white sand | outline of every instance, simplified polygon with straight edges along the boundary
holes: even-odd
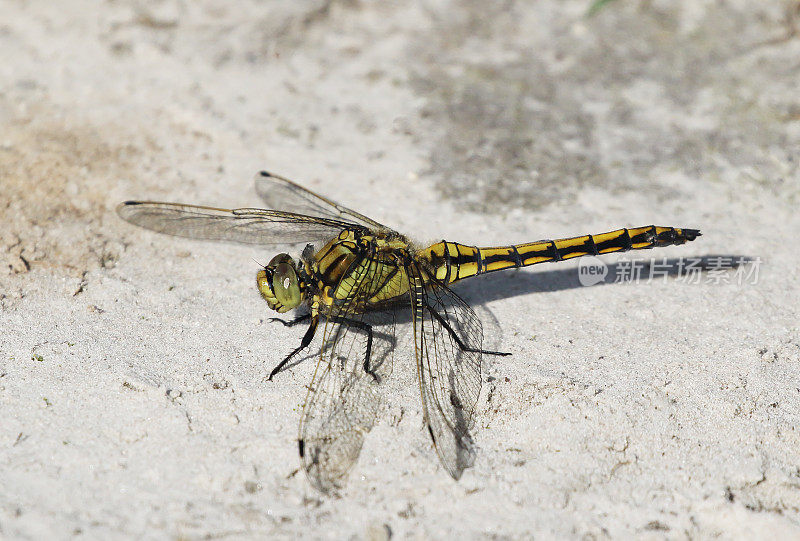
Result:
[[[589,0],[530,2],[507,13],[479,2],[425,2],[418,8],[356,2],[157,2],[0,2],[0,532],[0,538],[238,538],[300,535],[335,539],[400,537],[783,538],[800,536],[800,339],[798,335],[799,69],[800,39],[785,40],[784,2],[704,1],[611,3],[593,19],[582,18]],[[704,236],[690,245],[645,253],[646,259],[718,255],[760,258],[758,278],[739,281],[734,271],[702,274],[699,285],[678,278],[581,288],[575,262],[487,276],[458,288],[484,320],[487,347],[511,351],[511,358],[487,358],[476,430],[477,460],[458,483],[446,476],[423,428],[410,347],[398,351],[384,419],[370,434],[341,497],[322,497],[297,470],[296,426],[314,363],[306,361],[266,383],[263,376],[298,343],[303,330],[278,327],[254,288],[255,271],[278,251],[180,240],[134,229],[114,215],[115,204],[127,198],[151,198],[219,205],[258,206],[250,179],[261,167],[286,174],[422,241],[445,239],[484,246],[652,224],[702,228]]]

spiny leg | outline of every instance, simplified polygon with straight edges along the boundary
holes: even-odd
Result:
[[[370,369],[369,361],[370,361],[373,338],[372,326],[364,322],[350,319],[339,316],[331,318],[331,321],[335,323],[343,323],[363,331],[367,334],[367,338],[366,353],[363,365],[364,371],[371,376],[372,376],[376,383],[381,382],[378,376],[374,371]]]
[[[270,321],[280,322],[286,327],[290,327],[294,326],[311,318],[311,314],[304,314],[306,315],[299,316],[292,320],[288,321],[284,320],[280,318],[270,318]]]
[[[319,320],[319,316],[312,317],[309,315],[307,316],[302,316],[290,322],[285,322],[279,319],[284,325],[289,326],[298,323],[303,320],[311,318],[310,324],[305,334],[302,339],[300,346],[295,349],[280,362],[271,372],[268,378],[270,382],[274,375],[281,371],[281,370],[291,359],[291,358],[304,349],[310,344],[315,334]]]
[[[467,347],[462,341],[447,321],[435,310],[431,306],[427,306],[428,310],[433,317],[447,330],[458,346],[462,351],[492,355],[503,356],[508,356],[512,354],[509,352],[503,352],[486,350]]]

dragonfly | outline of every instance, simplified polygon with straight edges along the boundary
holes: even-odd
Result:
[[[409,315],[413,330],[413,349],[424,423],[443,468],[457,481],[476,456],[470,430],[474,424],[482,380],[483,355],[506,355],[510,353],[483,349],[484,329],[474,310],[450,287],[456,282],[486,273],[575,258],[682,244],[701,236],[698,229],[654,226],[623,228],[605,233],[503,246],[475,247],[444,240],[422,248],[401,233],[279,175],[263,171],[256,175],[254,188],[267,207],[227,209],[186,204],[148,201],[127,201],[117,206],[118,215],[127,222],[161,233],[188,238],[262,245],[305,245],[298,259],[282,252],[257,271],[256,286],[269,308],[281,314],[298,308],[295,319],[272,318],[288,327],[308,323],[300,344],[277,364],[268,376],[269,381],[310,345],[321,330],[322,339],[311,383],[308,387],[299,425],[298,448],[302,466],[313,486],[325,494],[341,489],[362,448],[365,436],[378,420],[381,409],[380,385],[391,372],[398,313]]]

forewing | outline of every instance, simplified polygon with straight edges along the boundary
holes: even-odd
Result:
[[[303,465],[313,485],[323,492],[329,492],[342,487],[349,471],[359,456],[365,435],[375,423],[382,408],[382,398],[379,392],[379,382],[391,372],[391,358],[394,342],[394,321],[392,315],[388,326],[377,327],[361,307],[366,299],[373,297],[381,285],[382,264],[367,260],[354,262],[336,289],[345,293],[332,308],[326,319],[321,355],[308,394],[301,419],[299,440]],[[364,366],[368,347],[370,351],[369,373]],[[372,329],[372,341],[366,329],[368,323]]]
[[[409,271],[413,277],[411,291],[413,308],[415,348],[419,382],[424,412],[429,432],[444,467],[454,479],[459,479],[464,469],[472,465],[474,458],[473,446],[469,431],[474,423],[475,410],[481,387],[481,350],[483,338],[482,325],[472,309],[459,297],[444,285],[434,281],[426,290],[419,268]]]
[[[228,209],[172,203],[141,201],[128,201],[117,206],[117,212],[121,218],[135,225],[161,233],[195,239],[227,241],[250,244],[288,244],[312,242],[329,239],[345,228],[364,228],[356,224],[334,219],[310,216],[289,212],[251,208]]]
[[[353,210],[343,206],[321,195],[317,194],[286,178],[263,171],[256,175],[255,182],[256,192],[270,209],[284,209],[303,214],[337,220],[343,220],[357,223],[374,230],[391,230],[391,229]]]

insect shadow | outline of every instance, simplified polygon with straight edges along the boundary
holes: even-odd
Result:
[[[497,275],[480,275],[454,289],[473,306],[533,293],[553,292],[586,287],[592,287],[620,284],[647,286],[646,282],[668,277],[677,280],[685,277],[687,284],[694,280],[702,280],[710,271],[719,272],[732,271],[748,265],[755,265],[760,261],[758,257],[724,254],[726,255],[711,254],[703,256],[648,260],[634,260],[638,265],[638,274],[631,274],[631,261],[622,261],[605,265],[608,270],[605,279],[589,286],[585,286],[580,282],[579,270],[577,266],[571,268],[529,272],[521,269],[509,271],[504,280],[497,280]]]
[[[701,279],[711,271],[733,271],[741,267],[757,263],[758,258],[752,256],[711,254],[703,256],[652,260],[637,260],[640,272],[637,276],[630,273],[630,260],[608,264],[606,278],[590,286],[585,286],[581,283],[577,266],[570,268],[544,271],[512,270],[491,275],[482,275],[461,283],[455,284],[450,287],[479,313],[479,317],[483,324],[491,329],[484,334],[497,340],[501,335],[501,326],[491,310],[485,305],[490,302],[535,293],[554,292],[585,287],[640,282],[643,287],[648,278],[657,279],[665,276],[674,279],[689,277]],[[374,368],[387,376],[391,371],[391,364],[399,335],[409,332],[412,321],[410,302],[398,302],[386,310],[369,312],[364,316],[373,327],[373,348],[372,361]],[[284,370],[294,367],[310,359],[318,358],[320,349],[312,344],[307,351],[285,366]],[[483,347],[498,349],[498,345],[491,343]],[[332,341],[338,337],[332,334],[327,340]],[[657,264],[657,275],[653,276],[656,271],[653,263]]]

